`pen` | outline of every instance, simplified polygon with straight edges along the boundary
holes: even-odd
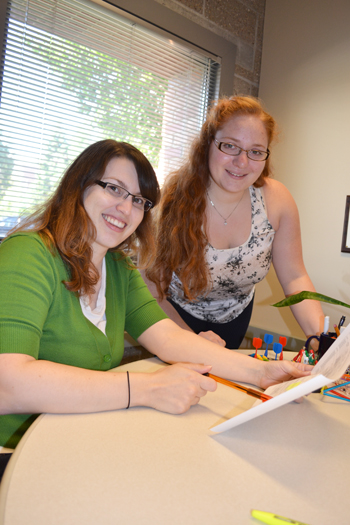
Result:
[[[298,525],[307,525],[307,524],[284,517],[267,512],[263,511],[256,510],[252,510],[251,513],[252,517],[253,517],[258,520],[269,525],[283,525],[284,523]]]
[[[325,316],[324,323],[323,333],[326,334],[328,333],[329,325],[329,318],[330,320],[329,316]]]
[[[207,373],[203,375],[205,375],[213,379],[218,382],[228,386],[244,392],[263,401],[263,402],[273,398],[270,396],[259,391],[233,382],[214,375],[209,373]]]
[[[339,322],[338,326],[339,330],[343,325],[345,321],[345,319],[346,319],[344,315],[342,316],[341,317],[341,318]]]

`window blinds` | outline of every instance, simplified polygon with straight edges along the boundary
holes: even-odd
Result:
[[[20,216],[28,213],[54,190],[65,169],[84,148],[95,141],[108,138],[129,142],[141,149],[154,166],[160,181],[184,159],[188,146],[204,120],[208,104],[217,94],[220,71],[220,62],[185,45],[121,16],[113,10],[86,0],[8,0],[7,25],[4,44],[5,58],[3,64],[0,115],[0,238],[18,221]]]

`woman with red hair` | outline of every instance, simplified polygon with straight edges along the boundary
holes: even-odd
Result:
[[[211,107],[198,137],[193,143],[188,160],[180,169],[168,178],[163,189],[157,224],[157,257],[147,273],[150,288],[168,315],[180,325],[229,348],[238,348],[247,330],[252,312],[255,285],[265,277],[272,261],[279,280],[286,295],[314,289],[303,263],[298,211],[292,196],[283,184],[270,178],[270,146],[276,135],[276,123],[257,98],[242,96],[221,99]],[[293,313],[306,335],[320,332],[323,325],[323,313],[319,303],[307,301],[292,307]]]

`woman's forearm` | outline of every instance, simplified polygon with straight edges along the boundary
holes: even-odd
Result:
[[[167,319],[158,322],[147,330],[140,336],[139,341],[149,350],[165,361],[171,363],[180,361],[194,363],[201,363],[212,366],[211,372],[219,377],[249,383],[264,388],[297,377],[308,375],[313,367],[307,365],[297,364],[285,360],[279,361],[261,361],[239,353],[233,350],[228,350],[214,343],[180,329],[172,320]]]
[[[306,300],[302,302],[291,307],[292,312],[298,323],[302,329],[306,337],[307,337],[321,333],[323,331],[324,319],[324,314],[322,310],[321,305],[316,301]]]
[[[322,332],[324,321],[324,314],[320,302],[312,300],[306,300],[290,307],[295,318],[306,336],[315,335]],[[293,281],[284,289],[286,296],[295,294],[304,291],[316,291],[312,282],[308,275],[306,274]]]
[[[200,398],[208,392],[216,389],[215,381],[203,375],[210,371],[210,367],[199,365],[176,365],[163,368],[153,373],[129,373],[129,386],[126,373],[117,371],[105,372],[88,370],[42,360],[37,361],[31,356],[20,354],[1,354],[0,359],[0,414],[43,413],[82,413],[106,411],[136,406],[146,406],[174,414],[183,413],[193,405],[198,403]]]
[[[170,363],[181,362],[202,363],[206,365],[211,365],[213,374],[229,379],[251,383],[257,385],[259,381],[260,369],[260,362],[233,350],[228,350],[212,342],[187,331],[182,330],[174,323],[169,319],[165,319],[157,323],[144,332],[139,339],[140,343],[157,356],[164,361]]]
[[[30,356],[19,354],[1,354],[0,359],[0,413],[39,413],[43,412],[60,413],[74,413],[107,410],[126,407],[128,400],[128,393],[127,378],[125,373],[107,373],[74,367],[42,360],[36,360]]]

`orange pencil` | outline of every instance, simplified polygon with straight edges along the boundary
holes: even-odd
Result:
[[[218,382],[230,387],[244,392],[263,401],[263,402],[273,398],[270,396],[259,391],[233,382],[214,375],[209,373],[208,373],[204,375],[206,375],[211,378]]]

